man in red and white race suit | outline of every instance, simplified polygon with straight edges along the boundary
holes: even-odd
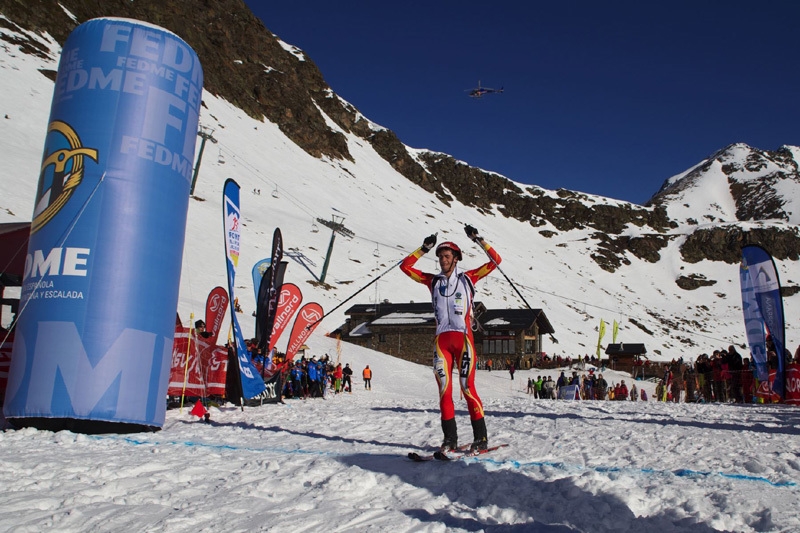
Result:
[[[483,406],[475,387],[476,358],[472,328],[472,307],[475,283],[493,271],[502,260],[494,249],[479,236],[474,228],[466,226],[467,234],[487,252],[491,260],[478,268],[466,272],[457,267],[462,257],[460,248],[453,242],[443,242],[435,249],[441,271],[437,274],[426,273],[414,268],[415,263],[436,244],[436,236],[432,235],[426,238],[423,245],[404,259],[400,266],[401,270],[414,280],[427,286],[431,293],[436,322],[435,352],[433,362],[435,377],[439,387],[441,420],[444,437],[442,451],[457,448],[457,432],[451,380],[453,367],[457,365],[459,372],[459,382],[463,395],[467,402],[474,437],[472,450],[486,449],[488,441]]]

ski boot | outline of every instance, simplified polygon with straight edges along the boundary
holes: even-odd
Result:
[[[457,430],[455,418],[447,420],[442,420],[441,422],[444,435],[444,439],[439,451],[443,453],[456,450],[458,446]]]
[[[470,453],[478,453],[487,450],[488,446],[488,440],[486,427],[484,418],[479,418],[481,419],[471,421],[473,429],[474,440],[470,447]]]

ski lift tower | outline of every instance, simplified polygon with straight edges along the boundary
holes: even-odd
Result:
[[[342,216],[338,216],[333,214],[330,221],[319,218],[315,219],[320,223],[332,230],[331,238],[327,252],[319,282],[324,284],[332,252],[336,234],[340,234],[345,237],[350,238],[354,237],[354,233],[343,225],[344,217]]]
[[[202,139],[196,164],[194,170],[190,188],[190,196],[194,194],[195,187],[201,164],[206,141],[209,140],[215,144],[219,142],[213,136],[214,129],[208,128],[201,125],[197,135]]]

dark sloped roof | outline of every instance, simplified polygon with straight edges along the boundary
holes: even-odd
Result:
[[[609,344],[606,349],[605,354],[608,355],[642,355],[647,353],[645,345],[640,343],[621,343],[619,344]]]
[[[345,314],[351,316],[363,316],[375,326],[408,325],[414,324],[427,325],[434,324],[432,304],[428,302],[418,303],[394,303],[382,302],[377,304],[357,304],[348,309]],[[555,331],[546,316],[541,309],[498,309],[486,310],[482,303],[476,302],[481,311],[477,318],[485,331],[502,330],[517,330],[530,329],[536,322],[540,334],[551,334]]]
[[[494,330],[511,329],[515,330],[528,329],[532,327],[535,322],[538,326],[540,334],[550,334],[554,333],[554,329],[541,309],[489,309],[482,313],[478,318],[484,330],[490,331]]]
[[[376,317],[379,317],[387,314],[400,312],[405,313],[430,313],[432,310],[432,304],[429,302],[417,303],[391,303],[384,302],[376,304],[358,304],[351,307],[345,312],[346,315],[363,314],[370,314]]]

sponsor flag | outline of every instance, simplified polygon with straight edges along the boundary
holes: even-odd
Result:
[[[275,345],[293,317],[300,307],[303,297],[299,287],[291,283],[287,283],[282,285],[278,301],[278,305],[276,314],[269,343],[268,352],[272,353]]]
[[[599,328],[599,334],[596,352],[596,355],[599,359],[601,356],[601,346],[602,340],[605,334],[606,324],[601,318]]]
[[[768,350],[774,350],[777,358],[777,372],[772,385],[772,391],[783,399],[785,395],[785,331],[783,305],[780,293],[780,282],[774,261],[770,254],[760,246],[749,245],[742,248],[742,261],[740,267],[740,280],[745,327],[752,360],[756,369],[756,376],[759,381],[768,381]],[[771,340],[772,346],[768,346],[768,339]]]
[[[227,291],[222,287],[218,286],[211,290],[207,299],[205,315],[206,332],[211,333],[207,340],[211,344],[216,344],[224,317],[229,301]]]
[[[224,223],[229,297],[234,298],[234,286],[236,271],[239,262],[240,244],[240,220],[239,197],[240,188],[234,179],[228,179],[225,183],[223,193],[223,219]],[[251,361],[249,355],[234,306],[231,306],[231,322],[233,330],[235,357],[238,362],[242,395],[246,399],[252,398],[262,393],[265,389],[265,385]]]
[[[619,325],[618,321],[614,318],[612,329],[612,344],[616,344],[618,335]]]
[[[259,293],[260,285],[265,272],[269,267],[271,263],[271,258],[265,258],[255,263],[252,270],[252,274],[254,290],[255,294],[254,293],[255,300],[257,303]]]
[[[259,352],[264,353],[267,349],[270,342],[270,335],[273,328],[278,299],[283,282],[285,272],[288,262],[282,261],[276,264],[278,268],[269,267],[265,273],[260,286],[259,297],[257,302],[256,319],[256,336]],[[273,286],[272,278],[276,279]],[[273,271],[278,273],[273,276]],[[274,305],[270,304],[274,299]]]
[[[312,302],[303,306],[299,311],[294,323],[292,330],[289,344],[286,353],[286,362],[290,362],[311,334],[316,327],[324,313],[322,308],[318,303]]]
[[[268,346],[277,308],[278,299],[287,263],[281,261],[283,254],[283,243],[280,228],[275,228],[273,235],[273,242],[270,266],[265,272],[260,285],[257,300],[257,313],[256,336],[258,340],[259,351],[264,352]]]

